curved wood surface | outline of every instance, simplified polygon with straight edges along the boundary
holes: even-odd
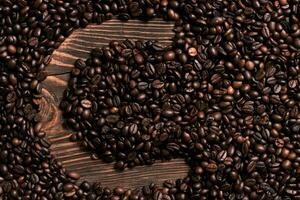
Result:
[[[101,47],[108,44],[112,40],[123,40],[127,38],[144,40],[153,39],[157,40],[166,45],[170,44],[174,34],[172,31],[174,24],[157,19],[149,22],[144,22],[133,20],[124,23],[114,19],[99,25],[90,25],[86,28],[77,30],[53,53],[52,61],[47,68],[48,77],[43,83],[43,99],[41,103],[41,110],[40,114],[43,120],[43,127],[52,143],[52,153],[63,163],[67,170],[79,172],[81,176],[80,181],[84,180],[101,182],[103,185],[111,187],[121,186],[126,187],[139,187],[153,182],[159,184],[166,180],[171,179],[183,178],[188,173],[188,168],[183,159],[176,159],[166,162],[157,161],[153,166],[140,166],[120,172],[116,172],[113,168],[113,164],[107,164],[100,160],[91,160],[90,153],[81,148],[79,144],[74,142],[70,142],[69,137],[72,131],[63,127],[63,121],[61,111],[57,108],[62,97],[62,94],[66,87],[70,71],[76,59],[80,58],[85,59],[88,57],[89,53],[92,48]]]

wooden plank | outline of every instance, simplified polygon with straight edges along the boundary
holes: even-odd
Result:
[[[157,40],[166,45],[171,45],[171,39],[174,35],[172,31],[174,24],[157,19],[146,23],[137,20],[133,20],[129,22],[121,22],[115,19],[101,25],[90,24],[87,28],[77,30],[69,37],[65,41],[53,54],[52,60],[46,70],[50,76],[43,82],[43,98],[40,103],[41,107],[41,115],[44,123],[43,127],[52,143],[52,153],[63,163],[67,170],[79,172],[82,176],[81,181],[84,180],[101,182],[103,185],[113,187],[117,186],[130,187],[139,187],[148,184],[152,182],[161,184],[164,180],[182,178],[187,174],[188,168],[183,159],[176,159],[166,162],[157,161],[154,165],[148,166],[141,166],[131,169],[127,169],[122,172],[118,172],[113,169],[113,164],[107,164],[100,160],[91,160],[90,153],[85,150],[77,143],[68,141],[72,131],[67,129],[63,126],[63,120],[61,112],[58,107],[60,100],[61,102],[63,92],[67,86],[70,71],[76,59],[80,58],[85,59],[87,58],[91,49],[98,47],[98,48],[108,44],[112,40],[123,40],[127,38],[145,40]]]

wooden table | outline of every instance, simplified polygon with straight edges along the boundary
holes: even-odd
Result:
[[[186,176],[188,168],[183,159],[176,159],[166,162],[157,161],[153,166],[141,166],[126,170],[122,172],[116,172],[113,168],[113,164],[107,164],[100,160],[91,160],[90,153],[81,148],[79,144],[75,142],[70,142],[69,137],[73,132],[63,126],[63,119],[58,106],[61,100],[63,92],[67,86],[68,77],[71,70],[76,59],[80,58],[85,59],[89,56],[89,53],[92,48],[101,47],[108,44],[112,40],[123,40],[127,38],[145,40],[153,39],[159,41],[165,45],[169,45],[174,34],[172,31],[174,24],[157,19],[147,22],[143,22],[136,20],[131,20],[128,22],[121,22],[118,20],[114,19],[99,25],[92,24],[84,29],[79,29],[72,33],[59,48],[53,54],[52,61],[46,70],[50,76],[43,82],[43,93],[44,97],[41,103],[41,113],[43,120],[44,128],[48,137],[52,143],[52,152],[63,164],[67,170],[79,172],[82,175],[80,181],[87,180],[93,182],[95,181],[100,182],[105,186],[113,187],[120,186],[134,188],[146,185],[152,182],[161,184],[164,180],[182,178]]]

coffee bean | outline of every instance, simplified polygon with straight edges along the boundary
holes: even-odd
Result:
[[[106,117],[106,121],[111,124],[114,124],[118,122],[119,118],[119,116],[117,115],[109,115]]]
[[[152,87],[156,89],[160,89],[164,87],[164,83],[159,80],[154,80],[152,83]]]
[[[7,47],[7,51],[11,54],[16,54],[17,50],[17,49],[14,45],[10,45]]]
[[[162,115],[166,117],[173,117],[174,115],[174,111],[170,109],[165,109],[167,110],[163,110]]]
[[[17,65],[17,64],[16,60],[10,60],[7,65],[10,69],[15,69]]]
[[[276,139],[275,144],[277,147],[282,148],[284,145],[284,140],[280,139]]]
[[[247,169],[248,173],[250,173],[255,170],[256,162],[254,161],[252,161],[248,164]]]
[[[43,0],[35,0],[33,6],[36,8],[40,7],[40,6],[43,2]]]
[[[168,51],[164,53],[164,60],[167,61],[173,61],[175,58],[175,52],[173,51]]]
[[[17,96],[15,92],[10,92],[12,93],[8,93],[6,97],[6,101],[9,103],[14,102],[17,100]]]
[[[217,159],[222,162],[223,161],[226,159],[227,155],[227,151],[223,150],[224,151],[219,152],[217,156]]]
[[[300,48],[300,38],[296,38],[295,40],[294,38],[294,45],[296,48]]]
[[[75,67],[77,67],[79,69],[84,69],[86,66],[85,62],[83,60],[79,59],[75,61]]]
[[[121,195],[125,192],[123,188],[119,187],[118,187],[114,189],[114,191],[117,195]]]
[[[0,172],[3,176],[7,175],[8,171],[8,169],[6,165],[2,164],[0,164]]]
[[[208,53],[209,54],[213,57],[216,57],[218,54],[218,52],[216,48],[214,47],[210,47],[207,49]]]
[[[132,124],[131,126],[130,124],[129,131],[131,134],[136,134],[138,130],[138,128],[137,124]]]
[[[78,173],[74,172],[70,172],[66,175],[69,175],[67,176],[71,178],[72,179],[77,180],[81,177],[80,176]]]
[[[86,99],[82,100],[81,103],[82,107],[88,109],[92,107],[92,105],[91,101],[90,101]]]
[[[223,23],[224,22],[222,17],[214,17],[211,22],[212,25],[219,25]]]
[[[283,148],[281,151],[281,155],[283,158],[287,158],[290,152],[291,151],[286,148]]]
[[[21,144],[22,141],[18,140],[20,139],[14,138],[13,137],[12,144],[15,146],[19,146],[17,145]]]
[[[140,54],[136,54],[135,57],[135,62],[136,60],[137,64],[141,64],[140,65],[144,63],[144,59],[142,55]]]
[[[138,85],[138,89],[140,90],[144,90],[148,88],[148,83],[146,82],[139,82]]]
[[[68,197],[72,197],[77,193],[75,192],[77,191],[73,190],[69,192],[65,192],[64,195],[64,196],[68,198]],[[62,196],[62,194],[60,198],[64,197]],[[58,192],[58,194],[59,194],[59,193]],[[59,198],[59,197],[58,196],[58,198]]]
[[[288,3],[288,1],[286,0],[280,0],[279,3],[284,6],[285,5],[289,4]]]
[[[218,169],[217,165],[213,163],[209,164],[208,164],[206,168],[207,171],[213,173],[217,171]]]
[[[283,170],[284,169],[290,169],[292,165],[291,161],[287,160],[284,160],[282,163]]]
[[[29,46],[32,46],[33,47],[38,45],[38,38],[34,37],[33,37],[29,39],[28,42]]]
[[[256,151],[260,153],[264,153],[266,151],[266,147],[265,146],[261,144],[257,144],[255,147]]]
[[[247,70],[251,70],[250,71],[254,69],[255,65],[254,62],[250,61],[248,61],[245,63],[245,67]]]
[[[197,55],[197,51],[196,48],[192,47],[188,49],[188,54],[193,57],[195,57]]]

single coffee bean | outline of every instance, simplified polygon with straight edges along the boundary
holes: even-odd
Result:
[[[144,63],[144,59],[142,55],[140,54],[136,54],[135,57],[135,62],[136,60],[137,64],[141,64],[140,65]]]
[[[71,178],[72,179],[77,180],[81,177],[80,176],[77,172],[70,172],[66,175],[69,175],[67,176]]]
[[[175,52],[173,51],[168,51],[164,53],[164,60],[167,61],[173,61],[175,58]]]
[[[159,80],[154,80],[152,83],[152,87],[156,89],[160,89],[164,87],[164,83]]]
[[[217,171],[218,169],[217,165],[213,163],[211,163],[207,165],[206,170],[209,172],[213,173]]]
[[[38,45],[38,38],[34,37],[33,37],[29,39],[28,42],[29,46],[32,46],[33,47]]]
[[[17,50],[17,49],[14,45],[10,45],[7,47],[7,51],[11,54],[16,54]]]
[[[77,61],[76,59],[75,66],[76,67],[79,69],[83,69],[87,66],[86,65],[84,61],[80,59],[78,59]]]
[[[92,105],[91,101],[90,101],[86,99],[82,100],[81,103],[82,107],[88,109],[92,107]]]
[[[288,170],[286,169],[290,169],[292,165],[291,161],[287,160],[284,160],[282,163],[282,168]]]
[[[245,67],[246,69],[251,71],[254,70],[255,65],[254,62],[250,61],[248,61],[245,63]]]
[[[192,47],[188,49],[188,54],[193,57],[195,57],[197,55],[197,51],[196,48]]]
[[[219,152],[217,156],[217,159],[220,161],[224,161],[226,159],[227,155],[227,151],[226,151],[222,150],[224,151]]]

